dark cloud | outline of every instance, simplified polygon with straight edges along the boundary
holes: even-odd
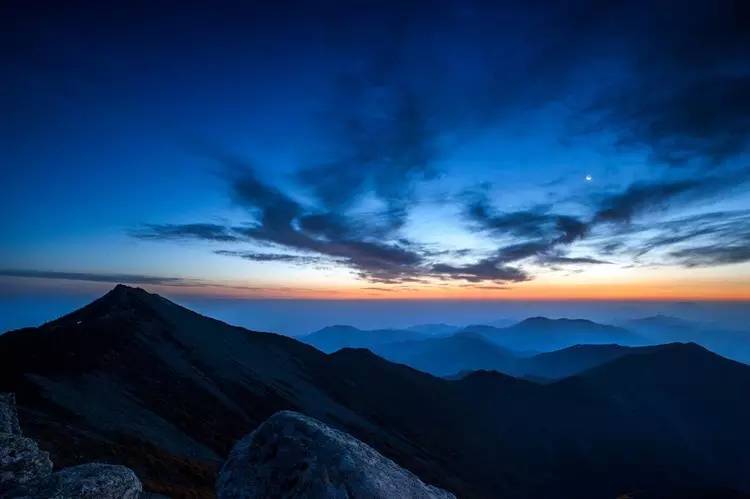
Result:
[[[686,267],[715,266],[750,261],[749,254],[746,250],[750,245],[750,210],[734,210],[705,213],[645,224],[633,224],[624,226],[616,233],[606,237],[606,241],[596,245],[602,254],[630,256],[639,266],[664,265],[678,265]]]
[[[468,218],[484,230],[489,230],[500,236],[513,236],[525,238],[544,238],[554,242],[569,243],[584,236],[587,229],[586,224],[571,216],[548,213],[549,207],[544,206],[529,210],[504,213],[495,212],[486,197],[480,195],[469,203],[467,210]]]
[[[657,232],[657,235],[644,240],[637,246],[638,256],[642,256],[657,250],[668,249],[667,260],[688,267],[711,266],[745,262],[750,260],[750,213],[746,210],[716,212],[681,218],[655,225],[649,232]]]
[[[517,282],[526,281],[532,278],[523,270],[516,267],[505,266],[502,258],[496,257],[489,257],[472,264],[463,265],[437,264],[432,267],[431,272],[437,276],[443,278],[460,279],[472,282],[494,281],[499,282]]]
[[[0,271],[0,276],[13,277],[55,279],[113,283],[122,283],[152,285],[175,286],[188,285],[184,278],[134,274],[70,272],[20,269],[16,270],[5,269]]]
[[[750,7],[745,1],[719,0],[714,2],[689,1],[683,2],[658,1],[648,5],[648,15],[643,15],[643,5],[639,2],[622,3],[618,8],[622,28],[611,33],[621,48],[613,56],[626,64],[627,77],[599,91],[600,96],[582,116],[593,121],[591,130],[605,132],[615,136],[618,146],[647,149],[654,160],[671,165],[693,163],[714,166],[749,149],[750,137],[746,132],[750,126],[750,61],[747,48],[750,44]]]
[[[466,215],[474,226],[501,239],[520,239],[520,242],[504,246],[498,249],[493,259],[502,264],[507,264],[533,257],[539,262],[545,264],[553,263],[564,264],[603,263],[597,260],[566,258],[561,252],[561,247],[567,246],[585,237],[589,229],[589,224],[575,217],[550,212],[550,206],[539,206],[533,209],[510,212],[498,212],[491,207],[489,201],[483,193],[471,195],[466,211]]]
[[[319,201],[328,210],[340,210],[349,208],[366,194],[371,193],[385,204],[384,214],[390,224],[396,227],[402,224],[412,197],[412,189],[415,182],[432,177],[435,172],[434,162],[436,155],[435,132],[429,130],[421,103],[412,93],[400,88],[376,87],[368,90],[377,95],[377,102],[360,102],[350,103],[340,108],[356,114],[335,118],[344,128],[335,140],[336,154],[334,158],[303,169],[298,173],[298,178],[303,185],[313,191]]]
[[[643,255],[658,247],[673,245],[705,235],[723,233],[727,226],[718,229],[714,215],[682,221],[679,225],[652,223],[645,229],[632,225],[634,218],[644,214],[684,206],[689,203],[727,193],[747,183],[750,178],[747,168],[735,168],[720,174],[695,176],[687,179],[636,182],[621,190],[583,200],[592,215],[587,219],[552,212],[550,206],[538,206],[528,210],[501,212],[494,210],[483,192],[469,194],[465,212],[470,222],[477,228],[503,241],[514,239],[518,241],[498,248],[493,258],[496,263],[504,265],[530,259],[543,266],[601,264],[610,262],[594,257],[570,257],[565,252],[567,247],[588,237],[595,228],[606,224],[609,236],[606,242],[597,246],[604,255],[625,251],[635,258]],[[642,230],[656,231],[644,240],[637,240],[633,236]],[[672,256],[679,259],[682,252]]]
[[[301,255],[274,253],[261,253],[246,251],[218,250],[213,253],[220,255],[236,257],[252,261],[263,262],[276,262],[291,263],[305,265],[313,264],[330,263],[330,260],[321,257]]]
[[[223,233],[231,234],[236,240],[251,241],[267,244],[305,253],[312,253],[326,256],[352,268],[364,279],[380,282],[393,282],[414,280],[424,262],[421,254],[409,247],[406,241],[385,241],[377,230],[369,231],[369,227],[362,220],[324,211],[302,204],[283,191],[259,179],[254,169],[245,161],[230,155],[223,154],[214,156],[223,166],[231,197],[236,204],[248,210],[248,214],[254,218],[251,224],[224,229]],[[247,258],[257,257],[257,252],[226,251],[224,254]],[[182,232],[175,226],[172,230],[178,233]]]
[[[681,264],[688,267],[714,266],[718,265],[742,263],[750,260],[750,237],[741,244],[728,246],[723,244],[714,244],[683,249],[671,252],[670,255],[674,258]]]
[[[83,281],[115,284],[124,283],[138,285],[180,287],[218,288],[227,290],[262,291],[315,291],[308,288],[248,286],[223,282],[179,277],[169,277],[153,275],[82,272],[72,272],[22,269],[0,270],[0,276],[13,277]]]
[[[147,224],[130,232],[132,236],[141,239],[167,240],[172,239],[176,240],[185,239],[196,239],[223,242],[231,242],[241,240],[238,236],[232,233],[230,228],[220,225],[208,223],[194,223],[190,224]]]
[[[685,179],[643,182],[637,182],[633,183],[623,190],[595,198],[594,202],[595,214],[590,224],[611,222],[618,223],[630,223],[636,215],[675,206],[683,206],[688,203],[714,196],[720,193],[725,194],[750,182],[750,168],[745,167],[731,169],[720,174],[697,174]]]
[[[634,216],[643,212],[667,205],[679,196],[694,195],[700,194],[704,190],[705,182],[700,179],[692,179],[669,182],[635,182],[622,191],[599,198],[599,204],[593,222],[630,222]]]
[[[543,264],[554,265],[565,265],[588,264],[610,264],[610,262],[590,257],[570,257],[558,255],[540,255],[540,260]]]
[[[597,104],[603,113],[601,126],[619,133],[618,145],[632,147],[644,146],[649,148],[655,161],[675,165],[681,165],[692,162],[704,163],[714,166],[733,156],[746,151],[750,142],[747,131],[750,127],[750,69],[746,75],[704,75],[701,80],[684,83],[678,80],[678,86],[665,85],[661,81],[656,88],[652,87],[656,82],[643,83],[644,88],[634,90],[619,96],[608,96],[606,104]]]

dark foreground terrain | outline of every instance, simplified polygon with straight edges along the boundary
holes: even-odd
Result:
[[[9,332],[0,336],[0,392],[15,392],[24,432],[34,438],[59,467],[99,460],[128,466],[138,474],[145,489],[177,497],[212,497],[218,468],[236,441],[280,409],[293,409],[348,432],[428,482],[463,497],[526,497],[614,498],[627,493],[634,497],[739,497],[750,490],[750,367],[718,356],[694,344],[672,344],[629,352],[581,373],[552,383],[538,384],[490,371],[478,371],[454,380],[442,379],[381,358],[364,349],[344,349],[328,355],[295,340],[279,335],[248,331],[200,315],[140,289],[119,286],[92,304],[41,327]]]

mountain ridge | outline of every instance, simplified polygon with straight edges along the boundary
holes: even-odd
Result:
[[[733,396],[733,406],[717,404],[717,415],[670,410],[676,405],[695,407],[720,392],[743,393],[749,368],[706,352],[699,357],[706,373],[738,372],[729,378],[716,375],[687,391],[667,381],[641,392],[623,381],[631,377],[643,383],[650,364],[637,355],[633,364],[597,375],[576,376],[545,386],[494,373],[478,373],[461,380],[446,380],[385,360],[365,349],[345,349],[329,355],[293,339],[271,333],[254,332],[205,317],[161,297],[129,288],[117,288],[116,292],[38,328],[28,328],[0,336],[0,391],[15,391],[24,427],[63,466],[86,459],[127,465],[137,472],[147,490],[177,497],[212,497],[218,464],[236,441],[279,410],[295,410],[345,431],[424,480],[463,497],[546,497],[554,493],[591,499],[642,490],[715,485],[750,490],[746,472],[750,458],[733,450],[750,443],[748,400]],[[679,375],[695,376],[691,350],[677,349],[665,358]],[[670,404],[663,414],[643,409],[662,402]],[[690,428],[693,434],[661,430],[665,428]],[[602,470],[602,460],[617,466]],[[722,443],[731,432],[734,444]]]

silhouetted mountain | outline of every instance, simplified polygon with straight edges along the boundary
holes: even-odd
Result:
[[[446,336],[456,333],[461,327],[452,325],[440,323],[436,324],[421,324],[408,327],[406,330],[413,331],[431,336]]]
[[[478,333],[498,345],[516,351],[551,351],[579,344],[606,344],[635,345],[644,344],[644,340],[637,335],[623,328],[595,323],[591,321],[580,319],[550,319],[542,317],[535,317],[526,319],[512,326],[504,328],[497,328],[489,326],[473,325],[463,330]]]
[[[540,385],[493,372],[476,372],[452,382],[385,360],[364,349],[344,349],[329,355],[287,337],[244,330],[200,315],[141,290],[119,286],[104,297],[71,314],[42,326],[0,335],[0,391],[16,392],[23,430],[62,466],[83,461],[100,461],[127,465],[136,471],[146,489],[178,497],[211,497],[218,465],[234,443],[278,410],[292,409],[346,431],[426,481],[463,497],[574,497],[582,499],[613,497],[629,491],[666,491],[674,488],[721,487],[750,491],[750,456],[746,451],[750,443],[750,367],[724,359],[694,345],[675,345],[644,354],[628,355],[554,384]]]
[[[336,325],[323,328],[299,339],[304,342],[315,347],[324,352],[330,353],[343,348],[372,348],[383,344],[428,338],[430,334],[415,330],[388,329],[372,330],[363,330],[347,325]]]
[[[391,361],[406,364],[416,369],[439,376],[451,375],[461,371],[484,369],[505,372],[513,372],[516,359],[512,352],[493,344],[479,335],[468,332],[463,332],[451,336],[414,341],[386,344],[373,347],[372,350],[379,355]]]
[[[628,355],[558,383],[557,388],[570,393],[587,393],[608,398],[619,411],[625,433],[634,439],[657,442],[662,446],[656,455],[648,456],[641,466],[658,466],[668,458],[671,464],[689,469],[712,470],[715,479],[720,483],[748,468],[744,449],[750,444],[747,427],[750,416],[750,370],[746,365],[720,357],[693,343],[665,345],[637,355]],[[719,455],[729,460],[721,463],[715,459]],[[741,487],[748,491],[748,482]],[[600,423],[598,431],[604,431]]]
[[[746,363],[750,363],[750,331],[738,331],[664,315],[657,315],[649,317],[628,321],[626,326],[651,342],[655,343],[676,342],[694,342],[722,355]]]
[[[506,318],[502,318],[496,320],[484,323],[484,325],[493,326],[491,327],[501,328],[508,327],[516,323],[518,321],[516,320]]]
[[[449,379],[461,379],[476,371],[491,370],[544,384],[570,376],[578,374],[626,355],[649,352],[662,346],[628,347],[613,344],[599,345],[577,345],[559,350],[539,354],[529,357],[521,357],[492,343],[480,334],[466,331],[448,337],[382,345],[370,349],[390,361],[402,363],[419,370]]]
[[[624,356],[652,351],[662,346],[629,347],[612,344],[603,345],[577,345],[559,350],[539,354],[532,357],[518,360],[513,373],[519,376],[551,380],[563,378],[574,375]]]

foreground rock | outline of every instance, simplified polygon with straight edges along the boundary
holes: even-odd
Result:
[[[134,472],[125,466],[90,463],[64,469],[54,474],[54,481],[57,487],[56,493],[61,497],[89,498],[94,499],[135,499],[139,497],[142,489],[140,482]]]
[[[367,445],[347,434],[334,429],[312,418],[290,411],[282,411],[274,415],[237,443],[221,470],[217,484],[218,499],[246,499],[275,497],[317,499],[348,498],[389,499],[393,498],[436,499],[456,498],[453,494],[423,483],[418,477],[389,460]]]
[[[15,398],[13,394],[9,393],[0,393],[0,434],[6,434],[21,435],[21,432],[15,407]]]
[[[4,433],[0,435],[0,497],[10,496],[11,490],[32,488],[46,481],[52,473],[52,463],[47,452],[41,451],[33,440],[19,435]]]
[[[33,440],[22,435],[18,421],[14,398],[12,394],[0,394],[0,498],[46,499],[137,499],[141,493],[142,485],[132,470],[123,466],[93,463],[71,467],[52,473],[53,466],[48,453],[40,450]]]

